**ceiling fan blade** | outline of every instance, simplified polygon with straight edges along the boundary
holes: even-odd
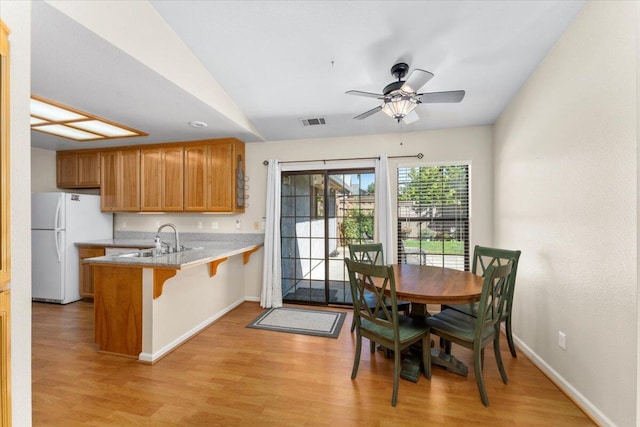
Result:
[[[419,116],[415,110],[412,110],[410,113],[405,116],[404,116],[402,120],[404,124],[411,124],[419,120],[420,117]]]
[[[362,96],[376,98],[380,99],[384,99],[384,95],[368,92],[358,91],[354,90],[350,90],[345,93],[348,94]]]
[[[382,110],[382,106],[378,106],[361,114],[353,118],[360,120],[368,117],[376,113],[381,110]]]
[[[422,103],[456,103],[461,102],[465,95],[465,90],[458,90],[454,91],[435,92],[429,93],[417,94],[417,98],[418,97]]]
[[[408,93],[415,93],[431,79],[435,75],[425,70],[418,69],[414,69],[409,76],[403,85],[402,84],[401,90]]]

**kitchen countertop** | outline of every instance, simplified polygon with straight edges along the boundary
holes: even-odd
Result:
[[[118,266],[152,268],[164,268],[181,269],[207,263],[247,252],[255,250],[263,245],[244,241],[231,242],[225,241],[221,242],[209,241],[181,241],[181,245],[192,249],[177,253],[163,255],[152,257],[127,257],[112,255],[83,259],[85,263],[91,263],[96,265],[103,264]],[[133,253],[138,248],[153,248],[153,243],[148,240],[126,239],[106,239],[87,242],[77,242],[76,246],[99,246],[124,248],[131,247]]]

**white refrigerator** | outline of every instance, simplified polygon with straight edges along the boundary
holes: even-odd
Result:
[[[103,239],[111,239],[113,235],[113,217],[111,213],[101,213],[100,208],[100,196],[72,193],[53,192],[49,193],[32,193],[32,300],[66,304],[81,299],[79,291],[79,256],[75,242],[80,242]]]

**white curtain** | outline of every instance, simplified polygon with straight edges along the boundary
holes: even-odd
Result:
[[[280,205],[281,183],[281,166],[277,160],[269,160],[267,184],[266,213],[264,251],[263,276],[263,280],[261,296],[261,306],[265,308],[278,307],[282,307],[281,263],[280,236]]]
[[[376,222],[375,239],[383,245],[384,254],[386,263],[390,264],[395,262],[394,251],[394,243],[392,230],[391,199],[388,164],[388,157],[384,154],[376,161],[375,170],[375,210]]]

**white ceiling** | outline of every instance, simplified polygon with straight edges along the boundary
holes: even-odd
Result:
[[[383,87],[394,80],[390,73],[391,65],[401,61],[436,74],[420,92],[466,90],[466,96],[460,104],[422,104],[416,108],[421,120],[403,127],[405,132],[441,128],[492,124],[583,6],[583,1],[152,1],[151,5],[173,30],[171,37],[178,37],[252,124],[253,130],[241,125],[217,106],[185,90],[170,79],[152,69],[45,2],[33,2],[32,33],[32,93],[147,132],[150,136],[97,143],[80,143],[32,131],[32,146],[54,150],[190,140],[234,136],[247,142],[286,140],[398,132],[398,123],[381,112],[361,121],[351,119],[355,116],[378,105],[377,99],[345,95],[349,89],[381,93]],[[304,127],[298,119],[325,117],[328,125]],[[198,130],[187,125],[190,120],[204,121],[210,126]],[[131,28],[131,37],[139,37],[141,29]],[[185,74],[191,70],[185,63]]]

